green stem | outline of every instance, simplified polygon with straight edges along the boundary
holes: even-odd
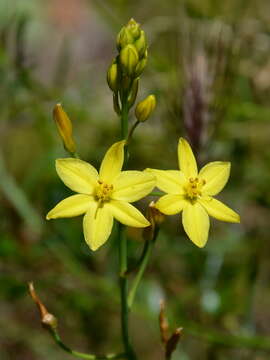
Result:
[[[123,344],[125,351],[128,360],[136,360],[136,355],[131,345],[129,337],[128,318],[128,309],[127,298],[128,286],[127,279],[125,274],[127,270],[127,241],[125,233],[125,227],[121,224],[119,224],[119,268],[121,304],[121,324],[122,338]],[[121,124],[121,139],[127,139],[128,135],[128,115],[129,109],[127,101],[126,96],[122,99]],[[127,147],[125,147],[124,164],[125,165],[127,164],[128,156]]]
[[[137,120],[132,126],[129,132],[127,139],[127,143],[128,145],[136,128],[140,123],[141,122]]]
[[[96,360],[123,359],[127,359],[127,358],[126,354],[122,353],[123,354],[111,354],[98,356],[91,354],[87,354],[72,350],[68,346],[63,343],[60,337],[60,336],[56,330],[51,330],[50,332],[52,335],[57,345],[59,346],[65,351],[76,357],[84,359],[92,360]]]
[[[133,282],[130,290],[128,296],[128,308],[131,309],[133,304],[136,293],[140,282],[142,278],[149,260],[154,244],[154,241],[148,241],[147,244],[147,246],[138,271]]]

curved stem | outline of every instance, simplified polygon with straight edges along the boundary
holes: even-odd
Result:
[[[129,143],[136,128],[136,127],[141,123],[137,120],[132,126],[129,132],[127,139],[127,144]]]
[[[157,226],[154,230],[153,238],[150,240],[148,240],[145,248],[143,254],[142,258],[140,262],[140,266],[138,271],[135,277],[132,285],[128,295],[128,308],[131,309],[138,287],[144,273],[150,257],[152,251],[158,235],[159,231],[159,227]]]
[[[153,241],[149,241],[148,240],[146,249],[144,253],[144,257],[143,257],[137,274],[136,275],[131,288],[128,295],[128,308],[131,309],[138,287],[144,273],[150,257],[154,244],[154,242]]]
[[[60,336],[56,330],[50,330],[50,332],[56,343],[58,345],[65,351],[74,356],[79,358],[91,360],[96,360],[123,359],[127,359],[127,358],[126,354],[122,353],[123,354],[111,354],[98,356],[91,354],[82,353],[71,349],[66,345],[61,340]]]

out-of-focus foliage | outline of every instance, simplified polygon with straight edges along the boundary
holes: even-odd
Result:
[[[26,281],[33,280],[40,295],[49,309],[58,317],[63,338],[71,347],[102,353],[121,346],[119,334],[119,300],[117,284],[117,240],[114,236],[101,250],[92,254],[84,242],[81,227],[81,218],[45,223],[45,213],[60,200],[70,194],[55,174],[54,158],[66,156],[52,120],[52,108],[61,101],[73,122],[75,138],[82,158],[97,166],[108,147],[119,138],[119,123],[112,108],[111,93],[106,84],[106,69],[115,53],[114,40],[119,29],[131,16],[141,23],[149,39],[149,62],[142,78],[139,101],[151,92],[157,96],[157,108],[153,117],[146,123],[139,126],[131,146],[130,168],[148,168],[177,169],[176,148],[179,136],[187,136],[202,163],[218,159],[232,162],[232,176],[221,198],[241,214],[242,222],[240,226],[213,221],[209,241],[204,249],[197,249],[179,228],[179,217],[168,217],[164,224],[152,260],[138,294],[137,304],[131,319],[131,333],[139,355],[145,360],[163,359],[158,327],[159,299],[166,298],[171,325],[184,327],[184,336],[173,358],[186,360],[201,359],[269,359],[269,352],[236,345],[225,347],[227,335],[267,336],[270,331],[270,243],[269,239],[270,167],[269,141],[270,137],[270,54],[269,17],[270,5],[268,0],[254,1],[230,0],[223,2],[204,0],[132,1],[42,0],[0,0],[0,286],[0,334],[1,360],[68,359],[40,327],[37,313],[26,291]],[[142,240],[141,234],[131,229],[129,233],[129,251],[132,262],[139,256]],[[146,202],[139,204],[144,210]]]

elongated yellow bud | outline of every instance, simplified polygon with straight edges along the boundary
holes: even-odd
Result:
[[[124,71],[130,76],[134,75],[134,72],[139,60],[138,54],[136,49],[134,45],[129,44],[122,49],[120,53],[120,62],[122,66]]]
[[[150,95],[142,101],[138,103],[135,109],[135,114],[138,121],[143,122],[147,120],[150,116],[154,110],[156,106],[156,100],[154,95]]]
[[[139,61],[135,69],[135,75],[136,77],[140,76],[146,66],[147,62],[147,58],[145,57],[143,58],[141,58],[143,59]]]
[[[141,30],[139,38],[134,42],[134,46],[135,46],[138,52],[140,58],[142,58],[144,56],[147,46],[145,34],[146,33],[142,30]]]
[[[119,73],[118,66],[116,62],[112,63],[108,70],[107,75],[107,81],[108,85],[113,92],[117,92],[119,87]]]
[[[63,109],[61,105],[62,104],[56,104],[53,110],[53,116],[56,123],[59,134],[63,142],[65,149],[69,152],[73,154],[76,152],[76,147],[75,143],[73,139],[73,133],[72,124],[69,118],[66,113]]]
[[[117,48],[119,51],[129,44],[132,44],[134,41],[134,39],[132,35],[126,27],[123,27],[120,31],[118,35],[117,34],[117,38],[116,45],[117,43]]]

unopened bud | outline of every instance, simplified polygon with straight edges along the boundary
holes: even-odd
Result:
[[[134,45],[129,44],[122,49],[120,53],[120,61],[124,71],[130,76],[133,76],[135,71],[135,69],[138,63],[139,59],[137,51]]]
[[[158,210],[155,206],[155,203],[153,201],[149,204],[148,211],[150,212],[148,212],[150,220],[150,222],[156,224],[154,225],[159,226],[164,222],[165,218],[165,215]]]
[[[132,35],[126,27],[124,25],[120,31],[117,36],[117,48],[119,51],[129,44],[132,44],[134,41],[134,39]]]
[[[157,234],[158,233],[160,224],[164,221],[165,217],[165,215],[160,212],[155,206],[155,204],[152,200],[147,209],[147,212],[146,217],[149,221],[151,225],[143,229],[143,236],[146,242],[147,241],[155,241]]]
[[[146,66],[147,62],[147,57],[145,57],[141,59],[138,63],[135,69],[135,76],[137,77],[141,75]]]
[[[127,24],[126,26],[132,36],[133,36],[134,40],[138,39],[140,35],[141,31],[140,26],[132,17]]]
[[[137,96],[139,84],[139,78],[136,78],[133,82],[131,88],[130,93],[128,97],[128,101],[129,107],[132,107],[135,102]]]
[[[156,100],[154,95],[150,95],[142,101],[138,103],[135,109],[135,113],[137,120],[141,122],[145,122],[150,116],[153,112],[156,106]]]
[[[53,116],[57,126],[58,132],[63,142],[63,144],[66,150],[72,154],[76,152],[76,147],[75,143],[73,139],[73,130],[71,121],[62,107],[61,104],[56,104],[53,110]]]
[[[165,346],[169,338],[169,326],[167,318],[165,314],[165,304],[164,300],[161,300],[160,303],[159,323],[160,330],[161,340]]]
[[[32,282],[28,282],[28,288],[30,295],[37,306],[38,310],[39,310],[41,322],[43,326],[49,330],[55,330],[57,327],[57,321],[56,317],[52,314],[48,312],[47,308],[45,306],[41,301],[35,290],[34,286]]]
[[[113,92],[117,92],[117,91],[119,87],[119,74],[118,65],[115,61],[114,63],[112,63],[107,72],[107,81],[108,85]]]
[[[142,58],[144,56],[147,46],[145,34],[146,33],[142,30],[141,30],[139,38],[135,41],[134,45],[136,48],[138,52],[140,58]]]

